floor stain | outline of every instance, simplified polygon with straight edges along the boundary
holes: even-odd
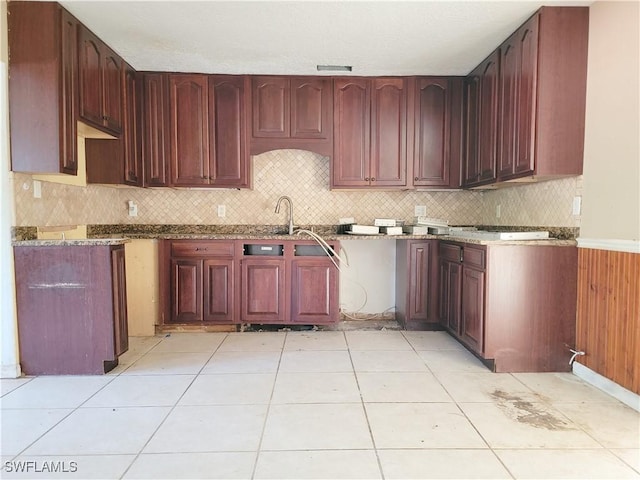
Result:
[[[559,431],[574,430],[570,424],[566,421],[545,410],[539,405],[530,402],[523,399],[517,395],[510,394],[501,390],[497,389],[491,393],[491,397],[496,400],[499,408],[508,416],[518,422],[524,424],[537,428],[542,428],[548,430]]]

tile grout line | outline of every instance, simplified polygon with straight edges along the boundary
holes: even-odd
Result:
[[[345,336],[345,342],[347,346],[347,350],[351,364],[352,369],[359,395],[360,399],[360,403],[362,407],[370,437],[372,442],[373,450],[375,454],[378,467],[380,474],[382,480],[385,480],[385,475],[372,430],[368,414],[360,386],[360,384],[351,353],[351,349],[345,332],[343,332]]]
[[[288,336],[288,332],[284,332],[285,337],[281,347],[277,365],[270,396],[268,401],[263,424],[257,448],[255,454],[255,459],[250,478],[254,479],[255,477],[265,432],[268,420],[276,384],[277,382],[281,364]]]
[[[176,408],[178,404],[206,366],[211,360],[220,347],[226,340],[228,337],[228,333],[225,333],[225,336],[201,367],[179,397],[176,400],[162,420],[151,434],[124,471],[119,478],[123,479],[140,456],[149,443],[165,423],[169,417]],[[161,340],[144,354],[141,358],[148,354],[163,341]],[[168,374],[172,376],[177,374]],[[177,451],[172,453],[178,453]],[[139,358],[136,362],[140,360]]]

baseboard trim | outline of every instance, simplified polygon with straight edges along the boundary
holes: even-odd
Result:
[[[640,412],[640,396],[583,365],[577,362],[573,362],[573,373],[586,382],[602,390],[635,410]]]
[[[20,365],[18,364],[11,364],[7,365],[0,365],[0,378],[18,378],[22,376]]]
[[[576,239],[578,247],[591,249],[615,251],[633,253],[640,253],[640,241],[632,240],[602,239],[586,238],[580,237]]]

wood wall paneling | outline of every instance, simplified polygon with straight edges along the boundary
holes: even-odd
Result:
[[[579,256],[576,345],[578,350],[584,351],[587,355],[577,357],[577,361],[594,371],[610,379],[627,389],[640,394],[640,254],[591,249],[579,249]]]

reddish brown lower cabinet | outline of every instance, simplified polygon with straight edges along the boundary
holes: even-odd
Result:
[[[440,325],[438,313],[438,279],[437,274],[438,240],[396,240],[396,318],[406,330],[416,330],[439,329]]]
[[[234,241],[198,240],[162,241],[161,252],[161,268],[169,270],[162,273],[161,289],[163,298],[164,324],[202,325],[223,323],[227,325],[238,321],[235,317],[237,297],[235,246]]]
[[[291,263],[291,322],[305,324],[334,323],[339,316],[338,293],[338,272],[328,257],[296,257]]]
[[[568,346],[574,345],[575,333],[577,278],[577,248],[573,246],[529,245],[476,245],[454,242],[440,242],[440,319],[444,327],[485,362],[487,366],[497,372],[523,372],[570,371]]]
[[[241,264],[241,297],[241,318],[243,323],[286,323],[285,259],[278,257],[252,257],[242,259]]]
[[[118,364],[118,357],[128,349],[125,266],[124,245],[101,245],[91,246],[71,245],[67,246],[14,246],[20,362],[22,370],[26,375],[101,374],[106,373]]]

